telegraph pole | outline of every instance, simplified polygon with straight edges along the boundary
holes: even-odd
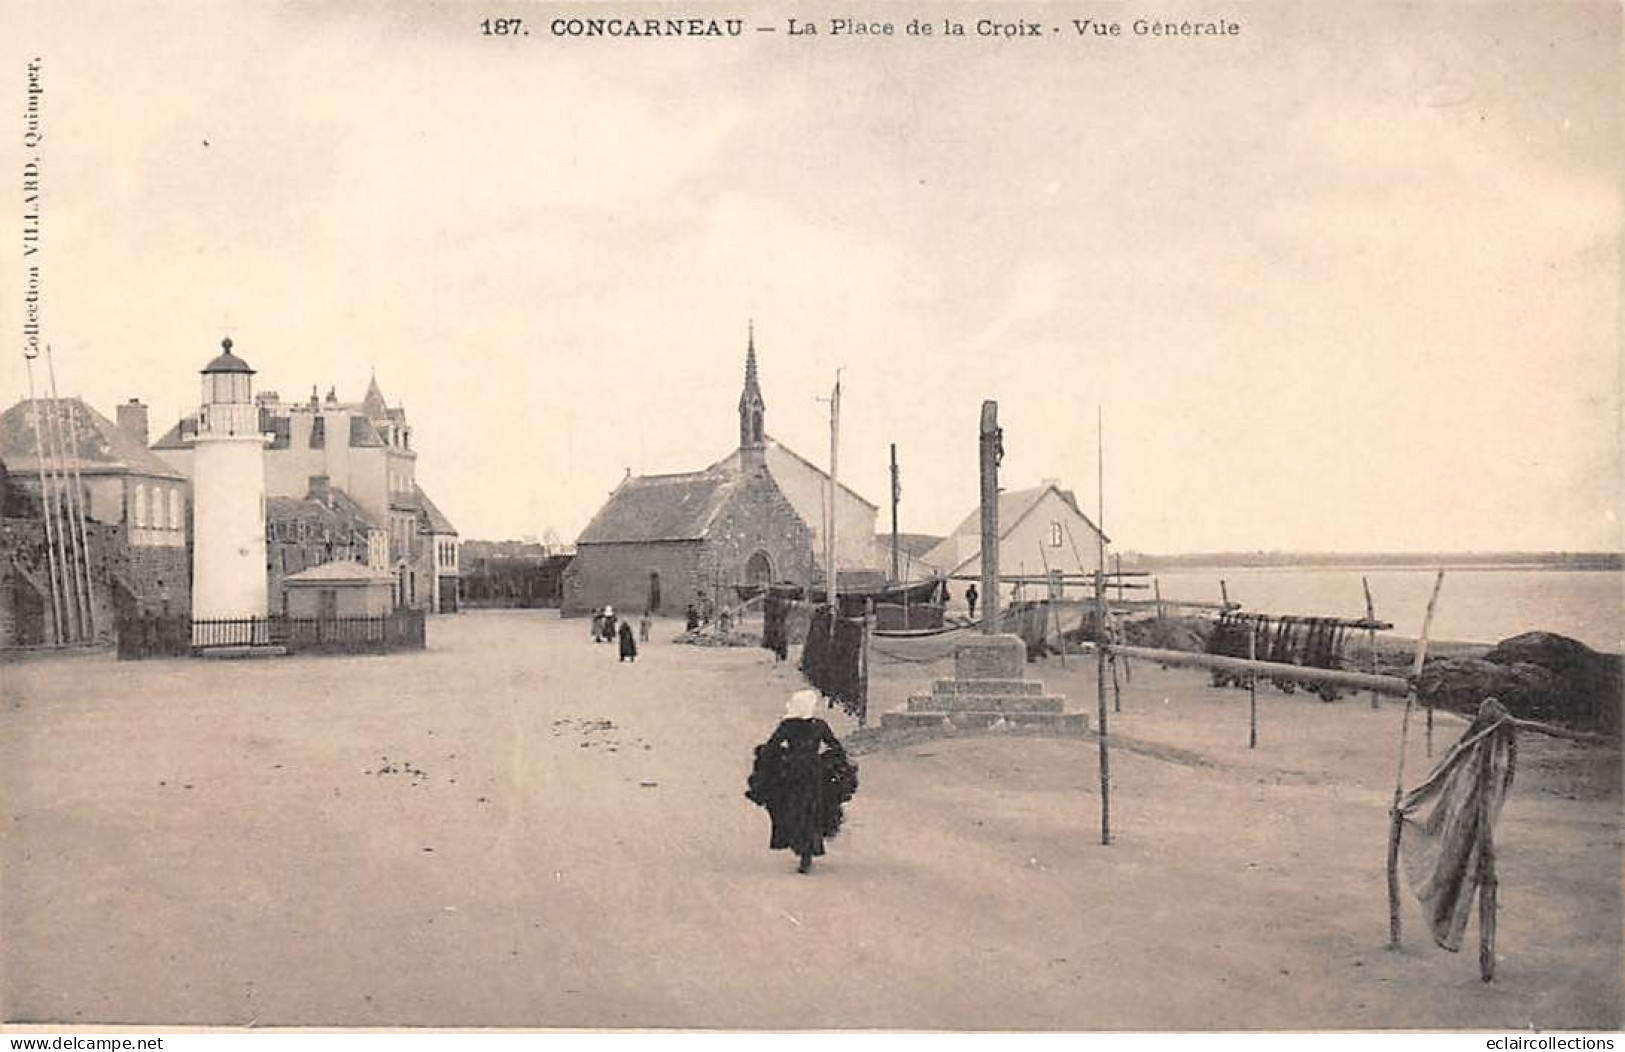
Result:
[[[838,488],[838,444],[841,389],[840,384],[840,370],[838,369],[830,403],[830,464],[828,512],[828,528],[826,532],[826,581],[827,601],[834,617],[838,607],[836,556],[837,548]]]

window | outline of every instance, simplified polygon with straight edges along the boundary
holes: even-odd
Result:
[[[181,498],[180,489],[170,489],[169,501],[170,509],[170,526],[175,529],[183,529]]]
[[[1061,547],[1063,542],[1063,525],[1058,521],[1052,521],[1050,535],[1050,546],[1057,548]]]
[[[147,523],[147,491],[145,485],[138,485],[135,490],[134,505],[134,524],[138,527],[145,527]]]

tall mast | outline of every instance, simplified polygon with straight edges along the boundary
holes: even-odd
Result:
[[[52,643],[63,642],[65,616],[58,584],[58,572],[51,490],[46,470],[46,451],[42,428],[44,424],[39,400],[36,396],[32,373],[33,355],[25,355],[30,409],[32,413],[38,472],[41,489],[41,508],[45,527],[48,570],[52,607]]]
[[[50,475],[55,493],[53,512],[55,517],[57,560],[63,594],[65,641],[76,641],[79,637],[79,614],[76,590],[73,583],[73,564],[67,525],[68,517],[66,509],[67,485],[62,466],[62,439],[58,422],[58,412],[53,385],[47,383],[48,404],[45,414],[47,454],[50,460]],[[49,364],[50,350],[47,344],[46,355]]]
[[[64,509],[66,517],[65,527],[70,555],[70,579],[74,601],[73,614],[78,626],[77,635],[82,641],[92,638],[89,613],[89,576],[88,558],[83,542],[83,531],[75,527],[81,513],[77,466],[74,462],[78,442],[72,432],[72,416],[65,417],[55,378],[53,349],[48,343],[45,350],[53,409],[52,414],[57,430],[58,453],[63,465],[60,469],[66,494]]]
[[[73,491],[77,498],[77,527],[85,580],[85,624],[89,639],[94,641],[97,634],[97,621],[93,594],[94,582],[88,538],[86,502],[89,498],[83,487],[77,440],[77,402],[70,401],[68,408]]]
[[[1104,497],[1103,413],[1103,407],[1097,405],[1097,513],[1098,565],[1101,572],[1105,573]]]

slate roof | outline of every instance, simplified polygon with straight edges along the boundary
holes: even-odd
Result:
[[[310,582],[373,582],[392,583],[393,577],[389,572],[373,569],[361,563],[348,560],[334,560],[283,577],[284,583]]]
[[[361,448],[380,447],[385,444],[372,423],[362,415],[354,415],[349,418],[350,422],[349,448]]]
[[[186,477],[154,455],[135,438],[80,399],[76,398],[22,400],[0,415],[0,455],[13,475],[25,476],[39,472],[40,464],[34,424],[37,409],[45,440],[51,437],[52,406],[56,407],[55,419],[59,422],[63,455],[59,461],[65,469],[94,474],[135,474],[148,477],[181,480]]]
[[[419,508],[427,522],[429,532],[436,534],[457,534],[456,528],[427,495],[420,485],[414,483],[414,495],[417,500]]]
[[[192,443],[187,440],[197,434],[197,416],[193,414],[181,418],[177,423],[151,444],[151,449],[178,450],[187,450],[192,448]]]
[[[355,413],[349,417],[349,448],[373,448],[385,445],[373,424],[352,405],[344,405]],[[197,434],[197,418],[195,413],[184,417],[152,444],[152,449],[191,449],[193,444],[187,439]],[[261,407],[261,429],[279,436],[270,448],[275,449],[289,448],[289,417],[285,415],[272,415],[265,407]],[[323,417],[317,416],[316,425],[323,424]]]
[[[720,470],[709,470],[701,472],[628,478],[621,484],[578,537],[577,544],[702,540],[713,520],[742,480],[740,475]]]
[[[822,478],[827,479],[828,473],[770,435],[764,435],[764,446],[783,453],[797,461]],[[736,472],[740,469],[741,451],[736,449],[727,456],[710,466],[706,471],[725,471]],[[844,483],[837,481],[838,487],[848,495],[869,508],[878,510],[878,506],[868,500]]]
[[[915,559],[919,559],[946,539],[937,535],[900,532],[898,536],[899,552]],[[891,534],[887,532],[876,534],[875,542],[878,548],[889,557],[891,542]]]
[[[376,380],[376,375],[370,378],[367,390],[359,407],[361,411],[369,420],[382,421],[390,418],[389,411]]]
[[[387,528],[374,520],[370,513],[339,487],[330,487],[327,502],[309,498],[278,496],[267,497],[267,518],[272,524],[304,520],[313,525],[344,528],[356,531]]]

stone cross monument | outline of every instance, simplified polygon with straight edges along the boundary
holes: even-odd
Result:
[[[983,615],[982,632],[985,636],[998,633],[999,595],[998,555],[1000,534],[998,511],[998,468],[1003,456],[1002,431],[997,425],[997,401],[987,400],[982,405],[979,435],[981,586]]]
[[[1087,714],[1064,712],[1064,698],[1046,694],[1042,682],[1025,678],[1026,648],[1021,636],[999,633],[999,580],[998,467],[1003,454],[1002,431],[997,424],[997,402],[983,402],[979,432],[981,495],[981,578],[983,619],[980,634],[966,638],[956,646],[954,678],[934,680],[929,694],[910,696],[906,711],[884,714],[883,726],[941,726],[964,729],[1015,726],[1037,727],[1065,733],[1087,732]]]

